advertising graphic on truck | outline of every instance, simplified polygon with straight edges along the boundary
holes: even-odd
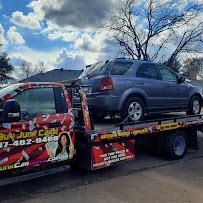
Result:
[[[23,118],[16,122],[2,123],[0,134],[0,171],[2,171],[24,167],[30,167],[40,165],[49,162],[55,162],[68,160],[73,158],[75,149],[74,148],[75,137],[73,128],[74,126],[74,118],[72,113],[66,107],[67,112],[60,108],[59,109],[55,103],[53,109],[43,106],[47,104],[45,96],[50,96],[45,91],[49,92],[49,91],[56,95],[59,90],[62,90],[61,86],[55,84],[51,86],[47,84],[41,85],[24,84],[24,86],[18,86],[18,84],[13,87],[12,93],[2,96],[1,99],[2,105],[4,101],[9,98],[16,98],[21,107],[21,112],[12,112],[9,114],[21,114],[21,118]],[[70,106],[68,98],[64,99],[67,103],[66,106]],[[38,95],[42,92],[41,91],[47,95]],[[29,94],[34,94],[35,98]],[[50,100],[48,104],[51,105]],[[18,87],[15,90],[14,87]],[[2,120],[3,119],[3,112],[2,115]]]

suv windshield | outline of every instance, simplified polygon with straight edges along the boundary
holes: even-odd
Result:
[[[86,78],[90,78],[95,76],[104,75],[106,74],[109,68],[110,64],[110,62],[106,62],[102,61],[103,62],[99,62],[90,66],[90,67],[85,70],[84,71],[79,77],[81,79]]]

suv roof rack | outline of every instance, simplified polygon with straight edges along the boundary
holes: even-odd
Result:
[[[119,58],[115,58],[118,59],[128,59],[124,57],[117,57]]]

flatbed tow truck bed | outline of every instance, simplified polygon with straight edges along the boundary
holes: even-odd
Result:
[[[110,129],[115,130],[115,129],[119,130],[120,128],[119,126],[121,123],[120,117],[118,116],[115,118],[111,118],[110,116],[106,116],[104,119],[96,120],[94,123],[94,130],[99,131]],[[158,115],[151,115],[147,117],[146,116],[144,121],[141,122],[153,122],[159,120],[166,120],[178,118],[185,117],[187,117],[188,116],[184,113],[186,112],[177,112],[179,113],[174,112],[172,113],[170,113]]]
[[[179,113],[178,115],[173,113],[162,115],[160,120],[159,116],[153,116],[142,122],[141,121],[139,125],[137,124],[136,123],[135,128],[134,130],[138,128],[140,129],[144,129],[146,127],[163,124],[169,124],[174,123],[174,121],[182,123],[186,123],[187,121],[187,125],[191,125],[195,124],[198,130],[201,130],[201,126],[203,123],[203,114],[201,114],[197,116],[191,116],[189,117],[184,115],[184,113]],[[58,166],[45,168],[42,170],[40,170],[28,172],[24,174],[18,173],[14,174],[14,176],[10,177],[6,177],[0,178],[0,187],[3,186],[7,185],[21,182],[38,178],[66,171],[67,171],[71,168],[67,165],[60,165]],[[106,117],[106,118],[96,122],[94,125],[95,129],[96,130],[91,132],[91,133],[95,133],[95,132],[99,133],[107,130],[114,133],[115,133],[115,131],[123,132],[120,129],[119,123],[120,119],[119,118],[115,119],[111,119],[110,117]],[[191,148],[197,150],[197,140],[195,140],[192,147],[192,145],[191,144]],[[132,130],[133,126],[131,125],[124,126],[128,129]],[[187,126],[183,126],[183,128],[186,127]]]
[[[78,160],[80,160],[79,165],[87,170],[93,170],[101,168],[124,161],[132,160],[136,158],[136,152],[141,145],[149,145],[160,154],[165,155],[169,159],[179,159],[185,156],[187,148],[198,150],[197,131],[202,130],[203,122],[203,115],[188,116],[181,113],[174,114],[172,113],[169,114],[161,115],[157,120],[157,116],[149,116],[146,120],[134,123],[128,123],[120,122],[120,118],[113,118],[108,117],[98,122],[99,121],[92,122],[91,130],[90,130],[85,133],[87,140],[86,139],[85,149],[78,153],[82,155]],[[86,104],[86,96],[84,99]],[[83,138],[83,144],[85,143]],[[89,169],[88,166],[92,166]]]

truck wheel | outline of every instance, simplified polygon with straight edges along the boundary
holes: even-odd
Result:
[[[144,117],[145,109],[145,105],[143,101],[143,100],[138,97],[132,97],[128,99],[127,100],[124,105],[123,109],[121,113],[122,120],[126,120],[127,119],[129,121],[134,122],[142,120]]]
[[[167,136],[165,140],[164,150],[165,154],[168,159],[175,160],[180,159],[184,157],[187,151],[188,141],[187,137],[183,131],[175,131],[177,132],[169,133]]]
[[[201,99],[197,96],[193,96],[195,97],[192,97],[189,104],[189,108],[188,108],[189,110],[187,111],[187,115],[196,115],[200,113],[201,109]]]

